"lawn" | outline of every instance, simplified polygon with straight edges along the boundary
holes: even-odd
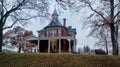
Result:
[[[72,54],[66,53],[68,54],[57,53],[51,54],[53,53],[47,54],[49,53],[8,53],[6,54],[0,55],[0,67],[120,67],[120,56],[115,56],[99,55],[86,55],[76,54]]]

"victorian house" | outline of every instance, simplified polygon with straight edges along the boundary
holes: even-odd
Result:
[[[58,19],[58,15],[59,16],[56,10],[55,9],[52,15],[52,19],[50,23],[45,27],[41,30],[38,31],[38,42],[39,52],[43,52],[46,53],[44,52],[52,53],[56,52],[54,53],[62,53],[60,52],[64,53],[71,52],[69,53],[74,52],[75,52],[76,48],[76,41],[77,43],[76,38],[76,29],[73,29],[72,26],[70,26],[66,27],[66,21],[65,17],[63,20],[63,24],[62,25]]]

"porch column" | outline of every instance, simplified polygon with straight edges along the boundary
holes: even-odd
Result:
[[[59,53],[61,53],[61,39],[59,39]]]
[[[40,52],[40,40],[38,36],[38,48],[37,46],[38,52]]]
[[[50,40],[48,40],[48,53],[50,53]]]
[[[69,53],[71,53],[71,41],[72,40],[68,39],[69,43]]]
[[[73,49],[75,53],[76,51],[76,40],[74,38],[74,49]]]

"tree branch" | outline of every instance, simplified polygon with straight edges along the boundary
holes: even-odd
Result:
[[[93,11],[102,17],[103,19],[107,21],[105,17],[97,11],[94,9],[93,8],[89,2],[88,4],[89,6],[92,11]]]
[[[3,7],[6,11],[7,13],[7,9],[3,3]]]
[[[16,20],[12,23],[13,24],[7,27],[4,27],[3,30],[7,29],[8,28],[12,28],[18,21],[23,20],[27,20],[37,17],[37,16],[30,17],[25,19],[23,18],[19,19],[16,17],[12,15],[10,16],[13,16]],[[19,23],[22,25],[25,25],[20,22]]]
[[[17,18],[16,22],[15,20],[12,25],[7,27],[4,27],[3,30],[10,28],[12,28],[18,20]]]
[[[114,20],[120,13],[120,11],[118,12],[117,13],[114,17]]]
[[[120,22],[120,19],[116,20],[116,22],[114,23]]]
[[[5,23],[5,22],[7,18],[10,14],[18,9],[24,4],[25,0],[24,0],[20,3],[19,4],[19,5],[14,8],[13,8],[5,13],[2,17],[1,20],[3,21],[1,21],[3,24],[4,27]]]
[[[99,24],[101,25],[96,24],[96,26],[100,27],[106,25],[104,24]]]
[[[5,15],[4,14],[3,18],[9,16],[10,14],[11,13],[20,8],[20,6],[22,6],[24,4],[25,0],[24,0],[20,3],[19,4],[19,5],[14,8],[10,9],[12,10],[7,11]]]
[[[120,2],[114,6],[114,10],[117,6],[119,6]]]
[[[33,17],[25,18],[27,19],[22,18],[18,20],[21,25],[24,26],[24,24],[20,21],[27,20],[34,18],[39,16],[31,16]]]

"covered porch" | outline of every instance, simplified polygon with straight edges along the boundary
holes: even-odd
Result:
[[[64,37],[62,38],[39,38],[38,41],[39,52],[48,53],[62,53],[60,52],[64,53],[68,53],[75,52],[76,48],[76,39],[72,38]]]

